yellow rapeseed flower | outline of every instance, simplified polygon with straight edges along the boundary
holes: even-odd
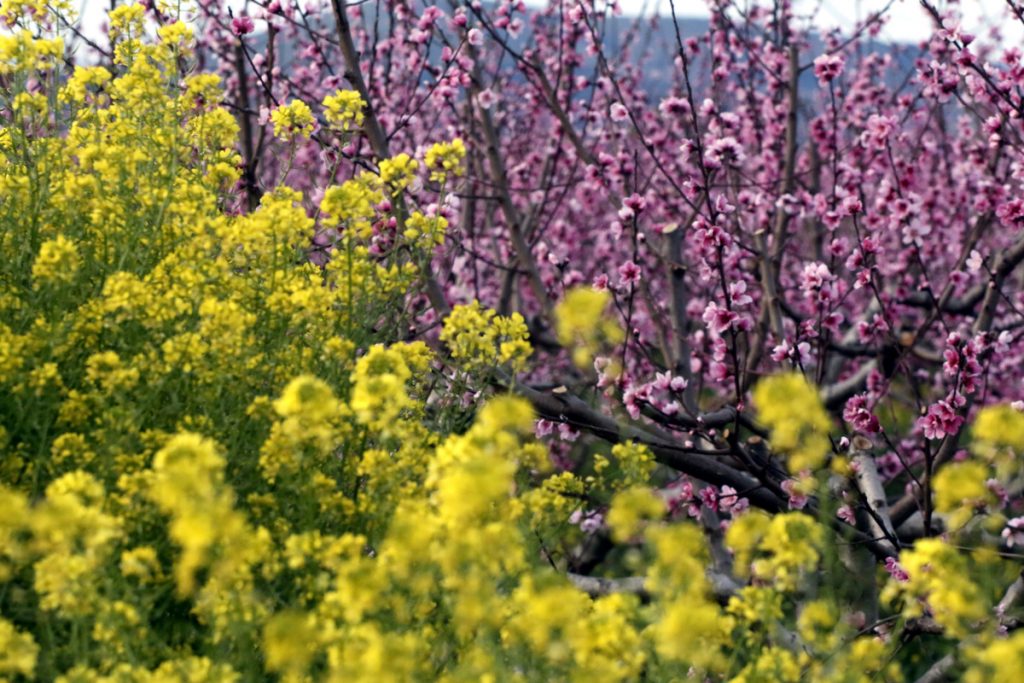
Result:
[[[625,332],[615,319],[608,315],[607,310],[611,302],[611,294],[605,290],[598,290],[588,287],[578,287],[569,291],[556,306],[554,311],[557,337],[560,344],[570,349],[574,363],[581,368],[586,368],[592,363],[594,356],[605,344],[616,345],[625,340]]]
[[[433,181],[441,183],[446,181],[450,175],[459,176],[465,174],[462,165],[466,155],[466,147],[461,138],[456,138],[446,143],[436,143],[427,150],[424,161],[431,173],[429,178]]]
[[[468,368],[487,368],[499,364],[509,363],[515,371],[521,370],[532,351],[528,340],[529,334],[523,317],[517,312],[508,317],[500,316],[492,309],[483,309],[477,300],[470,304],[455,306],[444,322],[440,339],[448,345],[453,357],[465,363]]]
[[[271,119],[275,136],[285,141],[291,142],[300,139],[308,138],[314,129],[315,123],[311,109],[305,102],[296,99],[285,105],[277,107],[271,114]]]
[[[31,635],[18,630],[7,620],[0,618],[0,674],[6,675],[23,676],[30,679],[34,672],[39,649]]]
[[[399,193],[410,185],[415,178],[415,174],[419,164],[408,153],[401,153],[393,157],[381,161],[379,167],[379,174],[383,183],[395,194]]]
[[[773,448],[785,455],[790,472],[797,474],[806,470],[817,470],[823,465],[831,449],[831,443],[828,437],[832,422],[821,401],[815,388],[800,373],[788,373],[769,377],[759,382],[753,392],[753,400],[758,412],[758,419],[771,429],[771,444]]]
[[[366,104],[357,91],[349,90],[338,90],[334,94],[326,96],[323,101],[324,115],[329,127],[333,130],[346,133],[362,126],[364,118],[364,109]]]
[[[989,466],[985,463],[974,460],[945,464],[935,475],[933,481],[936,511],[951,514],[948,522],[950,530],[957,530],[965,524],[978,509],[983,509],[986,505],[997,502],[995,495],[987,485],[990,475]]]
[[[32,275],[35,280],[42,283],[68,283],[73,280],[80,266],[80,258],[76,245],[63,235],[59,235],[55,238],[46,241],[41,245],[39,253],[32,267]]]
[[[612,532],[613,539],[621,542],[626,541],[637,534],[642,529],[644,522],[660,520],[666,514],[666,507],[664,501],[657,496],[649,487],[636,486],[617,493],[613,499],[607,515],[607,522]]]

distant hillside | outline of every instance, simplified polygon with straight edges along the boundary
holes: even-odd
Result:
[[[665,16],[643,18],[619,16],[609,18],[605,26],[604,45],[610,59],[623,53],[624,48],[632,48],[631,53],[634,59],[641,58],[644,67],[643,88],[653,100],[659,99],[670,92],[675,70],[674,59],[677,51],[675,29],[671,17]],[[917,46],[874,41],[868,39],[864,45],[867,52],[883,51],[893,55],[897,67],[890,72],[889,85],[898,85],[914,66],[914,61],[920,52]],[[701,18],[681,18],[678,24],[683,39],[706,34],[709,28],[709,21]],[[294,46],[282,40],[278,46],[278,57],[284,69],[297,57]],[[822,51],[821,41],[814,36],[811,52],[802,58],[805,63]],[[815,78],[809,70],[802,75],[801,88],[815,88]],[[523,48],[529,39],[529,31],[524,31],[523,35],[511,42],[514,47]],[[254,45],[261,50],[266,40],[265,33],[253,36]],[[387,29],[387,16],[382,14],[376,30],[384,33]],[[363,18],[369,28],[376,21],[371,10]],[[594,61],[592,57],[585,64],[584,71],[593,69]],[[432,50],[434,60],[440,60],[440,48]],[[636,50],[636,45],[644,45],[644,50]],[[699,85],[702,75],[697,73],[696,78]],[[539,10],[528,10],[529,15]]]

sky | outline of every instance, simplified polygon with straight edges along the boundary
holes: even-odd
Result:
[[[851,27],[859,17],[863,18],[885,7],[888,0],[794,0],[795,10],[802,13],[815,13],[817,27],[827,30],[834,27]],[[888,12],[890,19],[882,34],[882,38],[898,42],[916,42],[927,38],[931,31],[931,22],[916,0],[895,0]],[[1007,22],[1003,15],[1006,5],[1005,0],[961,0],[960,5],[965,27],[981,37],[993,20],[1001,25],[1005,40],[1024,41],[1024,27],[1018,22]],[[619,0],[625,13],[635,14],[645,10],[650,13],[654,8],[668,15],[670,8],[669,0]],[[677,16],[707,16],[706,3],[702,0],[674,0]],[[946,0],[932,0],[940,9],[946,6]]]
[[[797,12],[815,13],[815,22],[819,29],[827,30],[837,26],[847,28],[853,25],[858,17],[866,17],[870,12],[879,10],[887,4],[887,0],[794,0]],[[1006,6],[1004,0],[960,0],[966,29],[982,37],[993,21],[1002,26],[1004,41],[1020,43],[1024,42],[1024,27],[1019,22],[1006,20],[1004,14]],[[931,24],[916,0],[895,0],[889,11],[890,20],[882,33],[883,39],[899,42],[916,42],[930,36]],[[82,15],[89,34],[96,31],[110,5],[109,0],[77,0],[76,4],[82,8]],[[619,0],[623,11],[629,15],[656,10],[668,15],[670,7],[669,0]],[[678,16],[707,16],[705,0],[674,0]],[[544,5],[548,0],[526,0],[529,5]],[[932,0],[940,7],[945,6],[949,0]],[[225,0],[236,6],[242,4],[239,0]]]

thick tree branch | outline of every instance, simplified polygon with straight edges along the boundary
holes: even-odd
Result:
[[[889,550],[895,555],[898,551],[898,538],[888,511],[886,495],[873,456],[869,451],[871,444],[867,439],[859,436],[854,438],[852,450],[852,463],[857,483],[872,514],[868,516],[869,529],[874,537],[886,537]]]
[[[631,440],[647,445],[660,463],[679,471],[718,486],[729,485],[748,498],[753,505],[772,512],[785,509],[785,502],[762,483],[747,474],[734,469],[717,458],[707,456],[677,445],[670,437],[627,425],[623,425],[593,409],[581,399],[569,393],[557,394],[539,391],[528,386],[518,385],[514,390],[531,401],[540,416],[551,421],[566,423],[612,443],[616,443]]]
[[[574,586],[594,597],[602,596],[616,593],[627,593],[647,597],[646,578],[639,576],[616,578],[609,578],[588,576],[575,573],[568,573],[567,577]],[[720,602],[725,602],[742,587],[729,576],[709,570],[706,574],[713,596]]]

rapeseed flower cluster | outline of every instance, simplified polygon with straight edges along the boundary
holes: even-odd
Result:
[[[664,662],[694,667],[714,673],[721,673],[728,669],[726,653],[735,621],[710,596],[710,586],[704,572],[710,557],[706,543],[697,527],[688,525],[659,525],[651,528],[647,535],[647,543],[654,556],[646,572],[647,585],[652,594],[657,597],[656,618],[649,628],[655,652]]]
[[[773,448],[786,455],[789,470],[795,474],[819,469],[825,462],[831,449],[829,434],[832,422],[821,401],[815,388],[799,372],[768,377],[757,384],[752,397],[758,412],[759,420],[771,429],[771,443]]]
[[[461,138],[456,138],[448,142],[435,144],[428,149],[424,159],[426,167],[430,170],[430,179],[435,182],[443,183],[451,176],[457,177],[464,174],[463,164],[466,154],[465,144]]]
[[[591,365],[596,354],[603,349],[622,343],[625,338],[625,333],[621,326],[608,310],[611,303],[611,294],[606,290],[599,290],[586,287],[578,287],[569,291],[554,310],[557,338],[560,344],[570,349],[573,361],[579,368],[585,368]]]
[[[0,653],[0,674],[7,675],[14,675],[31,676],[34,670],[38,654],[38,646],[30,635],[19,631],[8,620],[0,619]]]
[[[971,559],[961,555],[955,547],[940,539],[930,538],[917,541],[911,549],[900,554],[900,563],[908,577],[906,581],[891,581],[882,597],[903,602],[903,616],[912,618],[930,614],[953,637],[965,637],[976,630],[977,623],[983,620],[990,613],[991,599],[981,587],[971,579]]]
[[[320,207],[326,225],[342,225],[349,231],[362,240],[368,239],[373,234],[373,224],[379,217],[378,206],[385,201],[384,187],[380,176],[369,172],[364,172],[354,178],[347,180],[340,185],[326,188]]]
[[[986,644],[974,648],[969,654],[970,662],[963,679],[967,683],[1013,683],[1024,666],[1024,632],[1018,631],[1008,637],[989,640]]]
[[[801,512],[792,512],[771,516],[759,511],[750,511],[740,516],[727,530],[725,538],[726,544],[735,554],[738,572],[742,575],[748,572],[757,579],[770,582],[784,590],[795,590],[802,575],[815,570],[819,563],[825,538],[825,529],[813,518]]]
[[[79,266],[79,258],[77,250],[74,244],[61,234],[41,244],[38,255],[32,267],[32,277],[39,283],[68,283],[74,280],[74,277]]]
[[[621,542],[629,539],[639,533],[646,522],[655,521],[664,516],[667,511],[666,503],[661,499],[648,487],[636,486],[618,493],[612,501],[612,505],[607,517],[607,522],[611,530],[613,538]]]
[[[447,219],[439,215],[426,215],[419,211],[413,211],[405,222],[405,227],[403,235],[409,242],[419,247],[426,249],[441,245],[444,241],[448,224]]]
[[[393,193],[400,192],[408,187],[414,179],[419,163],[409,155],[404,152],[391,158],[380,162],[379,175],[383,183]]]
[[[516,371],[522,370],[532,351],[528,338],[529,334],[524,318],[518,313],[513,313],[509,316],[500,316],[492,309],[484,309],[475,301],[470,304],[456,306],[446,320],[440,338],[449,348],[453,357],[469,368],[483,368],[506,364]]]
[[[599,453],[594,456],[594,474],[592,480],[598,487],[619,490],[648,484],[656,468],[653,454],[647,446],[633,442],[614,444],[611,450],[611,458]]]
[[[973,452],[994,465],[1000,478],[1007,479],[1020,473],[1020,454],[1024,452],[1024,413],[1019,408],[1009,405],[1003,404],[986,407],[980,410],[971,426]]]
[[[976,512],[983,512],[988,506],[997,504],[997,497],[989,485],[990,473],[988,465],[981,461],[972,460],[951,463],[942,468],[934,477],[933,485],[935,496],[935,510],[941,513],[948,513],[948,527],[952,530],[959,530]]]
[[[24,29],[12,34],[6,35],[0,35],[0,74],[30,73],[36,71],[45,71],[53,68],[64,53],[64,47],[63,40],[59,38],[35,38],[30,30]]]
[[[323,101],[324,115],[329,128],[344,134],[352,132],[363,125],[364,119],[364,109],[366,104],[358,93],[354,91],[338,90],[334,94],[326,96]]]
[[[271,115],[275,136],[286,141],[293,141],[299,139],[308,138],[314,129],[315,122],[313,114],[308,104],[301,100],[293,100],[286,104],[275,108]]]

